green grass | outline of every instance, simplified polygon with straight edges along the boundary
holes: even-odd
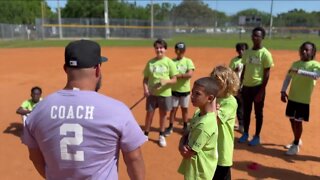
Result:
[[[181,41],[185,42],[187,45],[187,47],[216,47],[233,48],[237,42],[247,42],[251,47],[251,42],[249,34],[243,34],[241,37],[237,34],[223,34],[217,35],[179,35],[167,40],[169,47],[173,47],[176,42]],[[304,36],[294,35],[296,36],[278,37],[274,37],[271,39],[266,38],[263,45],[269,49],[292,50],[297,50],[301,44],[305,41],[310,41],[315,43],[317,47],[320,47],[320,37],[315,35]],[[0,40],[0,48],[22,48],[29,47],[27,48],[46,47],[64,47],[72,40]],[[124,39],[99,39],[95,40],[102,46],[117,47],[148,47],[152,46],[154,40],[150,39],[132,39],[128,40]]]

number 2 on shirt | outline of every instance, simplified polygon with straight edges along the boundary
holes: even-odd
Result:
[[[74,133],[74,137],[63,137],[60,142],[60,146],[61,158],[63,160],[82,161],[84,161],[84,152],[82,151],[76,151],[73,155],[72,153],[68,153],[68,145],[80,145],[83,141],[83,127],[79,124],[62,124],[60,127],[60,135],[65,136],[67,135],[67,132],[72,132]]]

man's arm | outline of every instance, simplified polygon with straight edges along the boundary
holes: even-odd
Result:
[[[29,158],[33,163],[34,166],[38,172],[44,179],[46,178],[45,171],[45,161],[43,156],[42,153],[39,148],[28,148],[29,150]]]
[[[265,89],[267,85],[269,78],[270,72],[270,68],[265,68],[264,70],[263,81],[259,91],[255,98],[255,100],[259,102],[262,101],[262,96],[265,92]]]
[[[19,107],[16,111],[16,113],[22,115],[26,115],[30,113],[32,111],[22,108],[24,107]]]
[[[127,171],[129,176],[131,180],[144,180],[145,178],[145,167],[143,158],[140,147],[138,147],[138,148],[132,151],[128,152],[123,152],[122,150],[124,161],[127,167]]]

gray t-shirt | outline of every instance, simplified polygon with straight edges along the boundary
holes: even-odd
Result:
[[[22,139],[24,144],[31,148],[39,148],[43,154],[46,164],[46,175],[47,179],[112,179],[118,179],[118,170],[119,150],[126,152],[133,151],[142,145],[146,139],[141,129],[135,120],[130,110],[121,102],[93,91],[61,90],[50,95],[38,104],[27,119]]]

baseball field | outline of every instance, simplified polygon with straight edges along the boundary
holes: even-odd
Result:
[[[236,142],[240,136],[240,132],[235,132],[235,141],[234,164],[232,168],[232,179],[291,179],[304,180],[320,178],[320,149],[319,145],[320,135],[320,89],[317,85],[312,95],[310,119],[310,123],[305,123],[302,137],[303,143],[298,156],[286,156],[284,146],[293,140],[289,121],[284,114],[286,105],[280,101],[280,89],[287,70],[293,61],[298,59],[298,48],[301,43],[291,42],[289,50],[280,50],[269,48],[273,56],[275,65],[272,69],[266,95],[264,114],[264,122],[261,135],[262,145],[255,147],[251,147],[246,144],[240,144]],[[63,70],[65,41],[52,45],[58,47],[36,47],[22,48],[25,44],[14,46],[7,42],[1,42],[0,46],[5,48],[0,48],[0,77],[2,85],[0,87],[1,96],[0,109],[0,127],[1,131],[0,136],[0,179],[6,180],[31,179],[41,179],[28,157],[27,148],[21,143],[19,135],[22,127],[21,118],[15,112],[20,105],[22,101],[30,97],[30,90],[32,86],[40,86],[43,90],[43,97],[64,87],[66,80],[66,75]],[[143,96],[142,81],[142,71],[148,59],[154,56],[151,39],[144,45],[136,47],[122,45],[116,46],[104,46],[101,53],[110,60],[102,66],[103,80],[101,93],[113,97],[122,101],[130,107]],[[181,112],[178,110],[178,118],[174,125],[174,133],[167,138],[167,147],[162,148],[157,145],[159,120],[157,111],[153,120],[152,129],[149,136],[150,140],[144,144],[142,148],[146,169],[146,179],[159,180],[176,180],[183,179],[182,175],[178,174],[177,170],[182,158],[177,150],[182,126],[180,122]],[[199,47],[195,46],[187,47],[186,56],[192,59],[196,67],[192,81],[209,74],[214,66],[223,64],[228,65],[230,59],[236,55],[233,45],[224,48],[212,47]],[[145,100],[138,105],[132,111],[138,123],[144,128],[145,107]],[[121,156],[119,167],[119,179],[124,180],[129,179],[126,173],[126,168]],[[254,114],[252,112],[252,119],[249,133],[253,135],[255,128]],[[167,52],[167,56],[174,57],[172,41]],[[195,109],[190,105],[190,117]],[[269,41],[266,47],[272,47]]]

